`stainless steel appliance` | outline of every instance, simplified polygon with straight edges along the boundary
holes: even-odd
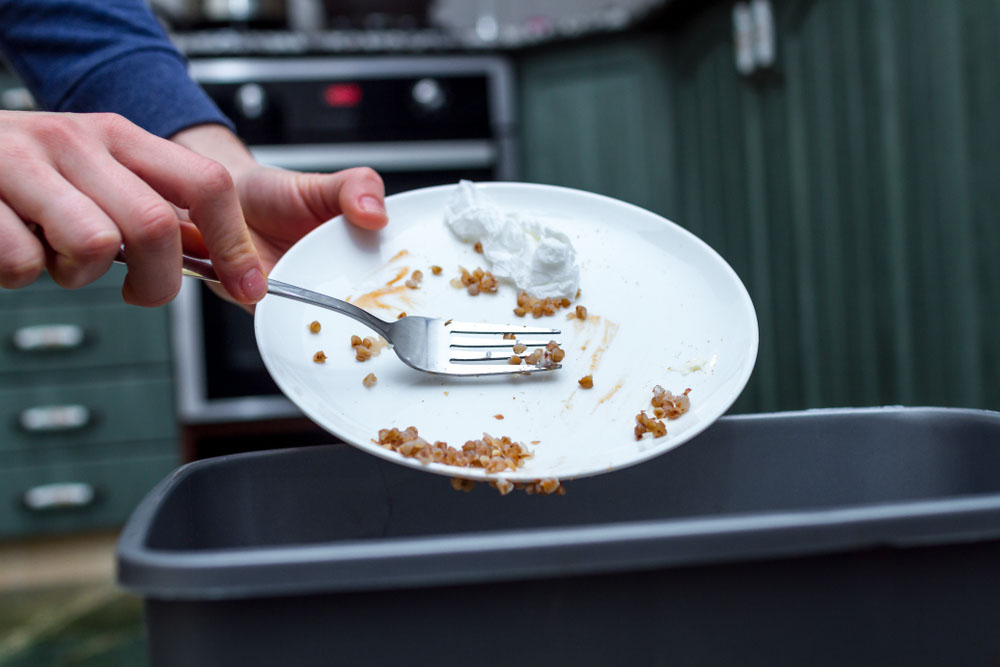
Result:
[[[329,172],[355,166],[371,166],[382,174],[388,194],[467,178],[474,180],[511,180],[516,178],[515,104],[511,70],[505,58],[497,56],[250,59],[245,58],[193,60],[192,74],[233,120],[242,136],[260,162],[292,169]],[[257,351],[250,315],[211,294],[197,281],[187,281],[173,305],[173,334],[180,417],[188,425],[289,417],[300,414],[271,381]]]

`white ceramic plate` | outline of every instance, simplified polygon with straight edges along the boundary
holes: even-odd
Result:
[[[349,342],[351,335],[375,335],[355,321],[337,314],[272,295],[256,307],[256,335],[263,360],[280,389],[316,423],[350,444],[394,462],[440,474],[480,480],[501,477],[515,482],[554,477],[564,481],[633,465],[673,449],[703,431],[732,405],[750,377],[759,345],[755,311],[741,280],[721,257],[697,237],[659,215],[607,197],[560,187],[514,183],[481,183],[476,185],[501,207],[566,233],[574,244],[581,269],[581,296],[577,302],[588,308],[589,320],[566,319],[567,310],[539,319],[514,316],[516,288],[503,284],[497,294],[473,297],[449,284],[461,265],[472,271],[485,260],[468,245],[456,240],[442,220],[453,185],[406,192],[386,199],[390,223],[382,232],[363,232],[337,217],[308,234],[284,255],[271,274],[273,278],[349,300],[390,321],[401,312],[463,320],[551,326],[562,329],[563,368],[554,372],[510,377],[453,378],[424,374],[407,367],[388,348],[368,362],[356,362]],[[458,448],[485,433],[513,438],[535,452],[522,469],[491,475],[480,470],[420,463],[374,444],[380,428],[411,426],[429,441],[442,440]],[[691,411],[667,424],[667,436],[637,441],[633,432],[637,412],[649,409],[654,385],[679,393],[690,387]],[[385,288],[393,279],[419,268],[424,274],[421,289]],[[580,389],[578,380],[589,373],[595,378],[593,389]],[[368,390],[361,382],[368,373],[375,373],[378,383]],[[323,325],[320,334],[310,333],[307,326],[315,319]],[[329,357],[324,365],[312,361],[317,349]],[[441,276],[431,276],[431,265],[444,267]]]

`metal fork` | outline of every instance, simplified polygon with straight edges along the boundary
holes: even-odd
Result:
[[[553,336],[562,333],[557,329],[513,325],[463,322],[418,316],[407,316],[393,322],[387,322],[350,303],[320,293],[268,278],[268,293],[341,313],[362,323],[389,341],[397,355],[404,363],[420,371],[441,375],[470,376],[532,373],[559,369],[562,365],[549,361],[535,365],[523,363],[517,365],[509,363],[516,343],[531,348],[547,347]],[[206,260],[184,256],[182,270],[183,275],[209,282],[220,283],[212,263]],[[120,250],[114,261],[125,263],[124,250]]]

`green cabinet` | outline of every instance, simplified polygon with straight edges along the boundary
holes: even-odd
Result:
[[[177,457],[169,453],[177,444],[172,441],[162,441],[157,448],[164,453],[142,456],[124,450],[117,452],[101,451],[94,456],[63,457],[46,465],[0,467],[0,491],[5,497],[0,505],[0,538],[28,535],[77,531],[120,526],[150,489],[177,465]]]
[[[700,9],[630,34],[524,52],[519,59],[524,172],[528,180],[590,189],[650,208],[699,235],[723,255],[747,285],[759,314],[761,342],[758,366],[735,411],[759,411],[847,405],[926,404],[1000,409],[1000,244],[1000,39],[1000,1],[990,0],[774,0],[778,61],[772,72],[749,78],[736,73],[733,54],[731,3],[705,3]]]
[[[121,301],[122,268],[116,266],[106,276],[82,290],[62,290],[45,275],[25,290],[0,290],[0,539],[28,535],[120,526],[141,498],[179,463],[178,428],[175,417],[169,348],[168,310],[131,307]]]

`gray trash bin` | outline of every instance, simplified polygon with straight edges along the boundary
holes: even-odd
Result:
[[[695,440],[652,461],[622,471],[571,482],[566,496],[500,495],[482,484],[469,494],[453,491],[444,478],[388,463],[344,445],[234,455],[185,465],[154,489],[136,510],[121,535],[118,551],[119,583],[143,597],[153,665],[727,665],[1000,664],[1000,413],[935,407],[831,410],[725,417]]]

